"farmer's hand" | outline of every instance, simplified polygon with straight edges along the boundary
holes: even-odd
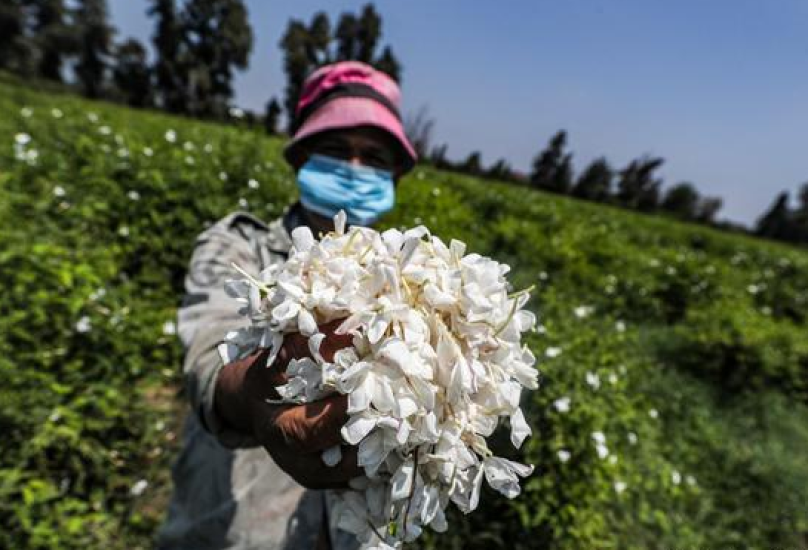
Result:
[[[356,463],[356,447],[343,447],[343,459],[334,467],[325,466],[321,457],[322,451],[342,442],[340,430],[347,420],[347,396],[333,396],[314,403],[298,405],[275,405],[267,403],[265,399],[277,399],[276,386],[286,383],[285,371],[290,359],[310,356],[306,337],[299,334],[287,334],[273,364],[266,367],[269,350],[261,349],[244,359],[226,365],[219,374],[215,392],[214,403],[218,414],[236,429],[254,435],[268,451],[276,463],[304,487],[317,489],[346,487],[349,480],[362,474]],[[333,334],[341,319],[319,327],[326,336],[319,350],[325,360],[331,361],[336,350],[351,346],[352,336]]]

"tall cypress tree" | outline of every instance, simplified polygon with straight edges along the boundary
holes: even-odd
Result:
[[[78,52],[79,58],[76,67],[76,73],[86,96],[96,98],[101,96],[104,89],[114,30],[108,23],[108,14],[106,0],[81,0],[77,9],[76,18],[78,22]]]
[[[65,57],[75,51],[77,44],[76,29],[68,24],[66,10],[63,0],[30,0],[33,20],[32,29],[38,53],[38,58],[36,70],[38,75],[44,78],[56,81],[62,81],[61,71]]]
[[[124,96],[128,104],[137,107],[146,107],[153,104],[151,71],[147,63],[147,55],[144,47],[137,39],[131,38],[116,47],[116,61],[113,71],[113,79],[118,89]]]
[[[279,119],[282,112],[281,106],[275,97],[272,97],[266,106],[266,110],[264,118],[264,123],[267,133],[271,135],[275,135],[279,133]]]
[[[0,67],[20,73],[27,72],[29,65],[29,57],[30,47],[26,44],[25,29],[25,16],[23,0],[3,0],[0,4]]]
[[[155,83],[160,102],[163,108],[173,113],[185,113],[188,104],[187,91],[188,85],[187,62],[187,56],[184,51],[184,34],[176,7],[175,0],[152,0],[152,4],[147,13],[156,19],[155,31],[152,38],[156,53],[156,60],[153,70],[155,77]]]
[[[660,190],[662,180],[656,177],[655,173],[665,161],[661,158],[643,157],[633,161],[620,172],[620,177],[618,182],[617,199],[620,204],[628,208],[648,212],[654,211],[658,207]]]
[[[382,21],[373,4],[366,4],[363,8],[360,16],[357,21],[356,36],[358,49],[357,50],[355,59],[369,64],[373,64],[375,60],[375,53],[381,34]]]
[[[400,63],[393,53],[390,46],[385,46],[381,54],[374,64],[376,68],[385,73],[397,82],[401,82],[401,74],[402,68]]]
[[[573,155],[565,152],[566,142],[566,132],[562,129],[552,137],[546,149],[538,155],[534,161],[530,179],[531,185],[540,189],[560,194],[568,194],[572,185],[573,173],[571,160]]]
[[[613,171],[605,158],[601,157],[593,161],[581,174],[571,192],[572,195],[587,200],[599,202],[604,202],[608,201],[611,195],[611,191],[613,176]]]
[[[246,69],[252,47],[253,37],[246,8],[242,0],[188,0],[183,16],[184,37],[191,66],[189,72],[191,113],[201,116],[223,117],[227,111],[227,106],[233,94],[232,86],[233,70],[238,69]]]
[[[669,188],[661,202],[660,206],[662,210],[670,213],[679,218],[687,220],[696,219],[700,198],[699,194],[693,185],[688,182],[681,182]]]
[[[791,214],[789,207],[789,196],[788,192],[783,192],[779,194],[770,208],[757,222],[755,231],[758,235],[774,239],[789,240],[793,237]]]
[[[794,214],[794,220],[797,236],[797,242],[808,244],[808,181],[801,186],[801,187],[798,193],[799,204],[797,209]]]

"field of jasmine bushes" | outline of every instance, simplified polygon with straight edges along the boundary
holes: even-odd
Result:
[[[473,250],[510,264],[515,288],[536,286],[530,306],[539,316],[540,328],[528,338],[543,374],[542,386],[524,405],[535,432],[518,453],[509,450],[507,430],[501,436],[503,453],[537,465],[513,502],[485,489],[478,511],[466,517],[452,513],[447,534],[423,536],[423,548],[806,548],[808,539],[808,251],[420,167],[401,183],[399,204],[385,225],[408,226],[423,223],[441,237],[462,239]],[[271,220],[295,197],[294,178],[279,156],[283,142],[245,128],[209,124],[36,91],[4,77],[0,80],[0,429],[0,548],[147,548],[163,516],[170,489],[169,467],[176,451],[185,415],[175,317],[193,239],[207,225],[237,208]]]

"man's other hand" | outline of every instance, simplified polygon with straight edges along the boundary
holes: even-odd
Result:
[[[281,405],[268,403],[267,399],[279,399],[275,387],[287,382],[285,371],[290,360],[310,357],[307,338],[298,333],[285,335],[283,343],[272,365],[266,366],[270,350],[262,349],[245,358],[224,366],[218,377],[213,404],[218,414],[235,429],[255,436],[281,468],[300,484],[310,489],[345,488],[349,480],[363,474],[357,464],[356,447],[342,446],[342,460],[335,467],[328,467],[322,462],[321,454],[325,449],[342,443],[340,431],[347,420],[347,396],[335,395],[313,403]],[[338,335],[333,333],[343,320],[337,320],[318,327],[326,336],[320,347],[320,353],[326,361],[331,361],[336,351],[352,345],[351,335]]]

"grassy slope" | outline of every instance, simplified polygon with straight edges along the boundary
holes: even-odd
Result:
[[[517,455],[538,465],[522,497],[510,502],[486,492],[481,510],[468,518],[452,516],[450,534],[424,542],[439,547],[644,547],[730,545],[760,547],[803,543],[808,529],[808,468],[800,458],[808,454],[808,351],[805,336],[808,295],[808,254],[794,248],[420,167],[400,185],[400,204],[386,222],[391,225],[426,224],[441,236],[465,240],[470,249],[510,263],[515,287],[537,286],[531,305],[541,316],[543,331],[529,338],[545,376],[544,387],[526,403],[536,434]],[[264,219],[278,215],[294,194],[292,175],[278,155],[283,142],[247,130],[213,125],[37,92],[7,81],[0,90],[0,238],[0,278],[6,286],[0,330],[0,375],[6,382],[0,392],[0,425],[13,443],[0,462],[0,541],[15,547],[145,547],[161,515],[168,488],[167,467],[176,448],[179,347],[164,324],[173,318],[193,237],[207,224],[242,204]],[[15,159],[14,135],[27,132],[38,157],[29,163]],[[610,457],[598,457],[590,436],[595,430],[606,434]],[[140,478],[150,482],[142,496],[129,491]],[[553,402],[569,396],[571,410],[562,413]],[[530,529],[531,537],[512,539],[521,529]],[[592,309],[589,315],[575,315],[578,305]],[[77,331],[86,316],[92,330]]]

